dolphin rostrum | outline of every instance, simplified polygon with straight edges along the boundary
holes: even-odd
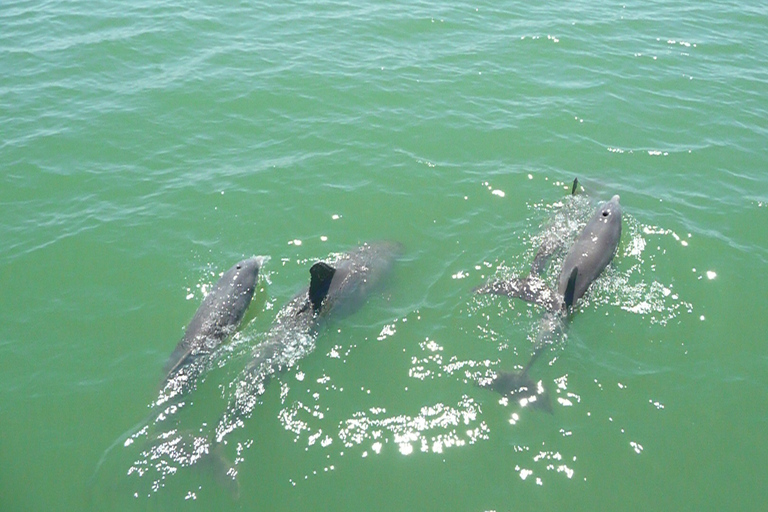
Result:
[[[555,343],[563,337],[571,307],[584,295],[590,285],[602,272],[614,257],[621,236],[622,222],[622,211],[617,194],[598,208],[569,249],[563,262],[559,277],[557,290],[552,290],[539,275],[549,257],[557,250],[554,244],[543,243],[534,259],[529,276],[521,279],[499,280],[490,282],[476,289],[476,293],[487,293],[517,297],[544,307],[548,310],[541,319],[531,358],[522,371],[513,373],[501,372],[489,382],[483,382],[480,386],[492,389],[504,395],[520,399],[523,405],[530,403],[551,411],[546,392],[541,383],[535,384],[529,376],[530,368],[545,349]]]

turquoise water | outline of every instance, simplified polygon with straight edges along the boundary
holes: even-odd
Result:
[[[236,509],[241,510],[762,510],[767,499],[768,370],[766,299],[768,256],[768,48],[768,6],[708,0],[700,2],[401,3],[237,2],[6,2],[0,5],[0,298],[0,510]],[[205,464],[175,467],[170,476],[128,474],[143,448],[124,441],[146,423],[167,359],[216,275],[246,255],[269,255],[247,324],[232,343],[241,352],[259,341],[282,305],[307,284],[310,263],[377,238],[398,240],[405,248],[386,287],[353,315],[330,324],[317,336],[317,349],[271,383],[260,404],[222,450],[238,465],[239,497]],[[562,225],[568,186],[575,176],[584,184],[577,221],[599,201],[620,193],[625,226],[617,257],[572,317],[566,343],[535,367],[535,374],[553,393],[553,414],[522,408],[474,385],[479,374],[525,365],[541,312],[516,300],[473,296],[472,289],[492,277],[526,273],[543,230]],[[246,360],[233,356],[209,371],[189,397],[181,428],[205,431],[221,417],[232,381]]]

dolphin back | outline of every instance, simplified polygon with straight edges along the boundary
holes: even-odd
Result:
[[[402,251],[402,247],[396,242],[383,241],[366,243],[359,247],[342,255],[336,262],[329,263],[335,270],[328,285],[327,292],[319,308],[319,313],[323,316],[344,316],[352,313],[360,307],[371,293],[380,287],[385,277],[390,273],[394,260]]]

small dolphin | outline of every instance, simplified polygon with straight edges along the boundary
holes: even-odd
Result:
[[[522,279],[496,280],[476,289],[476,293],[488,293],[521,298],[545,307],[548,311],[541,319],[532,357],[520,373],[501,373],[489,382],[483,382],[480,386],[492,389],[504,395],[519,397],[551,411],[546,392],[540,382],[536,385],[528,375],[530,368],[545,348],[553,344],[564,335],[571,306],[583,296],[591,284],[602,272],[614,257],[621,236],[622,222],[622,213],[618,194],[599,207],[575,240],[565,257],[559,277],[557,290],[550,289],[539,275],[548,258],[557,250],[554,246],[541,247],[533,262],[530,275]],[[577,183],[575,180],[573,189],[575,193]]]
[[[186,328],[184,335],[169,358],[164,368],[166,376],[163,381],[164,387],[178,376],[183,369],[189,367],[201,356],[210,353],[237,329],[247,310],[255,291],[259,271],[264,261],[263,257],[252,257],[241,261],[225,272],[205,298]],[[185,382],[192,376],[184,375]]]
[[[237,329],[243,319],[255,292],[259,272],[266,258],[262,257],[253,257],[240,261],[224,273],[206,296],[186,328],[184,335],[169,358],[165,366],[166,375],[162,381],[159,395],[152,407],[163,405],[187,391],[196,378],[205,368],[207,361],[205,356],[209,354]],[[175,426],[169,429],[161,429],[148,439],[148,446],[143,452],[144,456],[154,460],[173,453],[175,463],[189,465],[203,455],[199,450],[202,444],[198,436],[191,431],[181,431]],[[152,420],[138,423],[106,449],[99,460],[93,480],[112,449],[121,444],[127,447],[136,440],[146,435],[152,425],[157,425],[168,417],[168,407],[163,412],[151,414]],[[217,476],[230,474],[232,466],[216,450],[211,452],[212,457],[206,457]],[[222,480],[234,495],[238,493],[237,482]],[[143,468],[147,459],[134,463]]]

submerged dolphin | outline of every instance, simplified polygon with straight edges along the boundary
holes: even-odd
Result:
[[[165,374],[163,381],[164,394],[178,394],[202,369],[198,363],[201,357],[210,353],[237,329],[247,310],[255,291],[259,271],[265,258],[260,257],[252,257],[241,261],[225,272],[205,298],[186,328],[184,335],[169,358],[164,368]]]
[[[563,336],[571,306],[582,297],[590,285],[602,272],[614,257],[621,236],[622,222],[622,211],[617,194],[612,199],[599,207],[575,240],[565,257],[559,277],[557,290],[550,289],[539,275],[556,248],[553,244],[544,243],[537,253],[529,276],[522,279],[499,280],[488,283],[476,289],[476,293],[488,293],[520,298],[544,306],[548,311],[541,319],[532,357],[521,372],[510,373],[502,372],[489,382],[481,385],[505,395],[516,396],[527,403],[541,401],[538,405],[550,408],[543,386],[534,384],[528,375],[530,368],[543,351]]]
[[[251,358],[237,380],[234,400],[230,404],[216,431],[217,442],[238,425],[240,419],[251,413],[272,376],[290,367],[313,350],[319,329],[326,320],[350,314],[361,306],[373,290],[377,288],[388,274],[395,258],[402,250],[399,244],[385,241],[367,243],[343,254],[334,260],[316,262],[310,269],[310,285],[287,303],[278,313],[263,342],[254,347]]]
[[[131,446],[136,440],[151,434],[148,445],[143,453],[146,457],[156,460],[167,454],[174,454],[174,445],[195,442],[194,432],[179,429],[176,423],[169,429],[153,430],[173,415],[179,404],[171,404],[171,400],[187,390],[208,363],[207,356],[238,328],[243,319],[255,292],[259,272],[266,258],[262,257],[250,257],[239,262],[225,272],[206,296],[186,328],[183,336],[165,365],[165,374],[159,395],[152,407],[164,406],[160,413],[150,414],[151,420],[140,422],[105,450],[97,465],[96,474],[113,448],[118,445]],[[177,454],[175,462],[189,465],[201,458],[201,454],[193,452]],[[146,458],[130,468],[129,473],[141,474],[145,470]],[[220,462],[218,458],[210,458],[214,465]]]

